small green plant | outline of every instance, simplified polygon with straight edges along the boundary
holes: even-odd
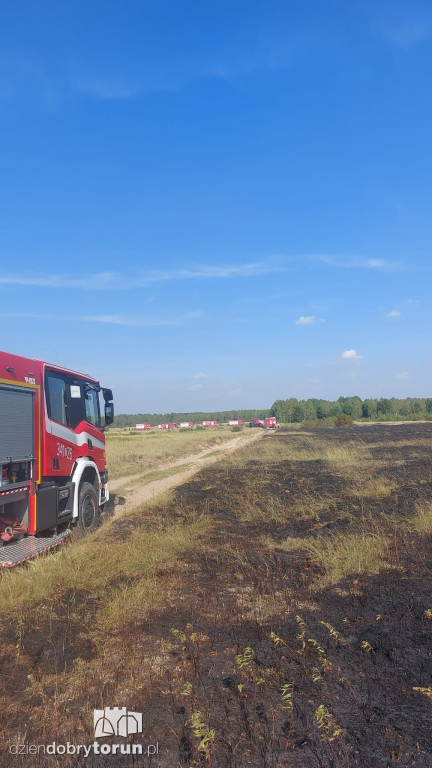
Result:
[[[343,643],[345,641],[344,640],[340,633],[329,623],[322,620],[320,620],[320,624],[322,624],[328,631],[330,635],[335,641],[339,643]]]
[[[344,735],[343,729],[337,725],[333,717],[325,705],[321,704],[315,712],[315,719],[321,734],[321,738],[323,741],[330,742],[339,737]]]
[[[293,693],[294,687],[292,683],[288,683],[282,686],[281,692],[281,696],[284,703],[283,708],[291,711],[293,708]]]
[[[210,752],[215,739],[215,730],[209,728],[207,724],[205,723],[201,712],[199,711],[192,713],[191,717],[187,722],[190,726],[196,738],[199,739],[198,750],[203,753],[206,759],[208,760],[210,756]]]
[[[274,631],[270,631],[270,637],[273,641],[276,647],[277,647],[281,644],[286,646],[287,644],[284,640],[277,635]]]
[[[254,657],[254,652],[252,648],[246,647],[243,652],[236,655],[235,657],[235,661],[237,665],[240,670],[250,667]]]

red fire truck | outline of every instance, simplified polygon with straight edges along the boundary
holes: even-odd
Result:
[[[108,499],[104,428],[113,422],[114,411],[112,390],[103,388],[92,377],[54,365],[6,353],[0,351],[0,546],[0,566],[12,566],[60,543],[67,534],[71,524],[76,524],[84,532],[92,530],[98,525],[100,513]],[[101,418],[100,397],[104,402],[104,419]]]
[[[277,429],[278,426],[276,417],[268,417],[264,419],[265,423],[265,428],[268,429]]]

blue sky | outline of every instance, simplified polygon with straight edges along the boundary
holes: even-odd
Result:
[[[117,412],[158,412],[268,407],[279,397],[432,396],[431,284],[432,120],[432,7],[429,2],[314,0],[302,2],[168,2],[89,0],[32,2],[13,0],[0,8],[0,285],[3,349],[89,372],[114,389]]]

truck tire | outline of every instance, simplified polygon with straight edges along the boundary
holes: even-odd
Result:
[[[87,533],[96,529],[99,524],[99,501],[97,493],[93,485],[88,482],[84,482],[80,488],[78,504],[78,526],[83,533]]]

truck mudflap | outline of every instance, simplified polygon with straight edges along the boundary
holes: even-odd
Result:
[[[31,536],[27,536],[16,542],[13,541],[0,547],[0,568],[6,567],[9,568],[17,565],[37,556],[42,553],[61,545],[70,533],[70,529],[67,529],[55,535],[49,537]]]

